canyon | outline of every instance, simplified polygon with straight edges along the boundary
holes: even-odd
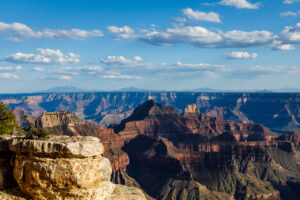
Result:
[[[300,183],[300,156],[299,152],[300,134],[297,130],[281,135],[262,125],[243,121],[229,121],[220,116],[215,117],[207,113],[202,113],[197,104],[187,104],[181,112],[171,106],[157,103],[153,100],[148,100],[135,108],[130,115],[117,124],[112,124],[107,127],[90,120],[86,121],[72,113],[63,111],[57,112],[46,112],[34,119],[37,126],[51,131],[56,135],[83,136],[92,136],[100,138],[105,150],[103,156],[109,159],[112,169],[111,181],[115,183],[142,189],[145,193],[147,199],[181,199],[224,199],[233,200],[276,199],[281,200],[300,199],[300,195],[298,190]]]
[[[300,131],[300,93],[223,93],[187,92],[76,92],[70,93],[48,93],[26,94],[0,94],[0,100],[7,104],[15,113],[18,116],[26,113],[35,118],[39,117],[43,112],[68,111],[74,113],[82,119],[98,122],[102,125],[107,127],[112,124],[118,124],[123,119],[129,116],[137,106],[148,100],[152,99],[159,103],[173,106],[178,113],[183,113],[187,104],[196,104],[200,112],[212,117],[221,117],[225,120],[261,124],[275,132],[286,133],[296,130]]]

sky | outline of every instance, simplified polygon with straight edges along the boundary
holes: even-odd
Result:
[[[18,93],[39,91],[54,87],[70,86],[88,90],[114,90],[127,87],[133,87],[156,90],[178,90],[202,88],[225,90],[273,89],[284,88],[300,88],[300,0],[162,0],[73,0],[0,0],[0,93]]]

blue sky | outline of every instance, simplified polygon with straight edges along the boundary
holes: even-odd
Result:
[[[202,88],[229,89],[235,90],[242,89],[271,89],[288,87],[299,88],[300,84],[300,0],[218,0],[214,1],[204,0],[183,0],[173,1],[145,0],[141,1],[107,0],[100,1],[84,0],[80,1],[58,0],[1,0],[0,5],[0,73],[0,93],[32,92],[59,86],[73,86],[85,89],[106,90],[112,90],[127,87],[135,87],[147,89],[155,89],[176,90]]]

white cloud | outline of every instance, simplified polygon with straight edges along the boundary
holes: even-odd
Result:
[[[138,56],[135,56],[133,60],[125,58],[124,56],[109,56],[106,58],[101,60],[101,62],[106,64],[109,65],[126,65],[135,66],[140,64],[140,62],[144,59]]]
[[[248,68],[248,71],[257,72],[273,73],[277,73],[285,71],[288,69],[286,66],[252,66]]]
[[[65,39],[82,40],[87,38],[88,37],[103,37],[103,33],[99,30],[95,30],[89,31],[79,29],[63,30],[59,30],[45,29],[41,31],[35,31],[33,30],[29,27],[24,24],[18,23],[13,23],[9,24],[2,22],[0,22],[0,33],[1,33],[9,35],[11,36],[6,39],[13,41],[18,42],[25,38],[42,39],[48,38],[51,39]]]
[[[134,60],[139,62],[144,60],[143,59],[143,58],[139,56],[134,56]]]
[[[204,76],[208,78],[215,79],[213,78],[218,78],[219,76],[216,72],[208,71],[204,71]]]
[[[0,71],[18,71],[22,69],[22,66],[0,66]]]
[[[213,66],[209,64],[203,63],[191,64],[179,62],[177,62],[173,65],[175,66],[183,68],[199,69],[206,70],[215,68],[217,66]]]
[[[188,43],[194,46],[202,48],[234,48],[258,46],[268,46],[272,45],[274,39],[278,37],[271,32],[265,30],[259,31],[252,31],[248,32],[246,31],[234,30],[226,32],[219,31],[215,32],[201,26],[176,26],[172,28],[168,28],[164,30],[154,29],[156,28],[148,29],[138,29],[138,32],[130,34],[130,37],[124,37],[122,32],[116,31],[114,32],[116,38],[124,38],[129,39],[129,38],[143,41],[152,44],[152,45],[165,46],[181,43]],[[123,28],[114,27],[116,30],[123,29]],[[128,27],[131,31],[132,29]]]
[[[260,3],[251,3],[246,0],[223,0],[219,2],[220,5],[229,6],[235,7],[239,9],[258,9],[260,5]]]
[[[0,78],[9,79],[17,79],[20,77],[18,75],[9,73],[0,73]]]
[[[289,44],[282,44],[282,41],[274,41],[272,49],[275,50],[281,50],[286,51],[293,50],[295,49],[293,45]]]
[[[40,67],[34,67],[33,70],[35,71],[39,71],[40,72],[45,71],[45,69]]]
[[[262,46],[266,46],[272,44],[274,38],[274,34],[268,31],[256,31],[248,32],[235,30],[224,33],[220,31],[217,33],[200,26],[185,26],[183,27],[168,28],[164,31],[156,30],[145,30],[136,37],[138,39],[154,45],[171,45],[179,43],[188,43],[193,45],[193,46],[205,48],[228,48],[241,47]]]
[[[297,2],[300,2],[300,0],[284,0],[284,2],[282,3],[287,4],[293,4]]]
[[[169,28],[164,31],[154,30],[146,31],[138,36],[138,39],[156,45],[169,45],[178,43],[182,43],[203,44],[203,45],[207,44],[216,43],[222,40],[222,37],[216,33],[210,31],[203,27],[197,26],[183,26],[185,27],[181,27]]]
[[[299,13],[298,11],[298,13],[290,11],[286,11],[288,12],[284,12],[280,14],[281,17],[285,17],[289,16],[296,17]]]
[[[78,71],[84,73],[91,74],[95,74],[103,71],[103,68],[100,66],[79,66],[81,67],[77,67],[76,66],[75,71]]]
[[[107,30],[113,34],[113,35],[116,39],[120,37],[123,38],[127,39],[129,38],[133,38],[134,36],[134,30],[129,27],[129,26],[120,27],[112,26],[107,26]]]
[[[235,52],[227,53],[226,56],[227,59],[250,59],[250,58],[252,59],[257,58],[258,54],[257,56],[257,53],[252,53],[244,52],[238,51],[240,52]]]
[[[117,72],[112,73],[104,75],[100,76],[105,79],[141,79],[141,76],[135,76],[131,75],[121,74]]]
[[[62,80],[70,80],[73,78],[71,76],[63,75],[61,76],[57,76],[57,79]]]
[[[223,40],[225,44],[224,46],[231,47],[241,47],[260,46],[269,45],[273,40],[275,38],[274,34],[268,31],[257,31],[247,32],[243,31],[233,30],[234,31],[230,31],[223,34]]]
[[[73,53],[69,53],[65,55],[59,50],[47,49],[43,49],[39,48],[36,50],[36,54],[29,54],[21,53],[19,52],[5,57],[0,60],[10,62],[16,63],[35,64],[65,64],[76,63],[80,62],[80,56]]]
[[[6,40],[14,42],[22,42],[22,40],[20,38],[16,37],[7,37]]]
[[[286,26],[281,33],[281,36],[284,42],[289,43],[300,43],[300,23],[297,23],[296,26]]]
[[[218,13],[212,12],[208,12],[194,11],[194,10],[190,8],[187,8],[183,10],[183,13],[188,19],[198,21],[204,21],[218,23],[222,23],[222,22]]]
[[[293,45],[289,44],[285,44],[281,45],[275,46],[274,45],[273,50],[281,50],[285,51],[294,50],[295,49]]]
[[[103,71],[103,68],[100,66],[81,66],[77,67],[63,67],[59,68],[51,69],[48,71],[57,74],[70,75],[87,74],[93,75],[99,73]]]

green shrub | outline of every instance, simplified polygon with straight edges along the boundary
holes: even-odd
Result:
[[[22,117],[22,121],[23,119],[26,123],[27,125],[28,126],[23,128],[25,132],[27,137],[30,138],[44,138],[48,137],[53,133],[49,131],[44,129],[45,128],[37,127],[33,124],[35,123],[33,123],[29,120],[27,116],[23,116],[25,117]]]

